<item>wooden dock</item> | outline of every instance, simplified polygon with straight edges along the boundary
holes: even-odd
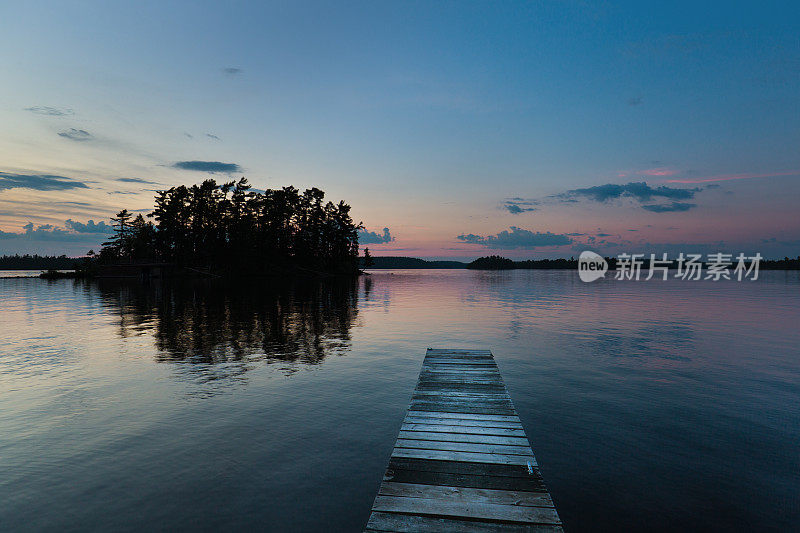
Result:
[[[493,357],[491,351],[428,349],[411,403],[402,426],[366,527],[366,531],[419,532],[483,532],[562,531],[561,522],[541,476],[535,458]]]

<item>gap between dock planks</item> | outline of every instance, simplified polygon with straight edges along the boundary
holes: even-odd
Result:
[[[541,476],[534,455],[491,352],[486,350],[428,349],[411,403],[400,431],[366,528],[370,532],[538,532],[563,531],[561,522]]]

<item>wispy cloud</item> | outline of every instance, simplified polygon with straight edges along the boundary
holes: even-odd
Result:
[[[647,176],[669,176],[677,174],[678,171],[676,170],[665,167],[660,167],[656,168],[646,169],[639,172],[640,173]]]
[[[36,114],[48,116],[65,116],[74,115],[74,110],[67,108],[58,108],[46,106],[34,106],[32,107],[25,108],[25,110]]]
[[[650,204],[640,206],[644,209],[655,213],[674,212],[685,212],[697,206],[693,203],[675,202],[667,204]]]
[[[126,183],[149,184],[160,184],[157,182],[143,179],[139,178],[128,178],[122,177],[124,178],[117,178],[115,181]]]
[[[492,249],[531,249],[539,247],[568,245],[572,243],[572,239],[564,234],[556,234],[549,232],[535,232],[514,226],[510,226],[510,231],[505,230],[493,235],[484,236],[472,234],[463,234],[456,237],[460,241],[471,244],[475,244]]]
[[[243,69],[236,67],[224,67],[226,68],[222,68],[222,72],[227,75],[233,76],[238,75],[243,73]]]
[[[226,163],[214,161],[196,161],[184,161],[176,162],[173,167],[184,170],[207,172],[213,173],[220,172],[228,173],[235,172],[239,172],[243,169],[237,164],[233,163]]]
[[[632,97],[627,100],[627,104],[630,106],[637,106],[642,104],[643,103],[643,99],[640,95],[636,97]]]
[[[526,199],[517,197],[505,199],[502,206],[510,213],[516,215],[526,212],[534,211],[538,208],[532,206],[538,205],[540,203],[536,200]]]
[[[86,130],[80,129],[71,128],[69,129],[58,133],[59,136],[75,141],[79,141],[80,142],[92,140],[95,137]]]
[[[691,199],[699,189],[681,189],[664,186],[652,187],[645,182],[632,182],[627,184],[607,184],[586,188],[570,190],[554,197],[565,200],[584,198],[600,202],[606,202],[624,197],[629,197],[641,202],[648,201],[654,198],[679,199]]]
[[[800,170],[793,170],[791,171],[764,174],[748,173],[723,175],[699,178],[685,178],[664,180],[667,183],[676,183],[695,184],[711,182],[748,179],[793,176],[800,176]]]
[[[617,172],[617,177],[622,178],[648,176],[659,177],[676,175],[680,171],[667,167],[654,167],[656,168],[651,168],[632,170],[622,170]],[[659,164],[656,160],[653,164]]]
[[[221,140],[219,136],[210,133],[206,133],[205,136],[211,139],[219,141]]]
[[[389,228],[384,227],[381,233],[368,231],[365,229],[360,229],[358,233],[359,244],[385,244],[394,241],[394,237],[390,233]]]
[[[630,199],[637,203],[644,209],[652,212],[683,211],[696,207],[696,204],[679,201],[695,198],[695,194],[705,189],[699,187],[693,188],[680,188],[665,186],[652,186],[644,182],[630,182],[626,184],[609,183],[591,187],[574,189],[540,199],[527,199],[518,197],[508,198],[503,201],[503,208],[514,214],[518,214],[539,209],[535,206],[557,203],[568,203],[575,204],[588,201],[608,204],[615,200],[624,199]],[[653,175],[669,175],[673,170],[665,168],[654,168],[646,171]]]
[[[48,204],[51,205],[70,206],[74,206],[85,207],[92,206],[95,205],[89,202],[73,201],[49,201]]]
[[[15,188],[22,188],[43,191],[66,190],[80,188],[86,189],[88,187],[85,183],[61,176],[40,174],[26,175],[0,172],[0,191]]]

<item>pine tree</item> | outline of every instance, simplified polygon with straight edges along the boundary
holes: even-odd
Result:
[[[126,208],[115,215],[117,216],[111,218],[114,234],[110,240],[103,243],[103,247],[108,247],[109,250],[115,257],[130,256],[130,246],[129,239],[131,215]]]
[[[374,261],[369,251],[368,246],[364,251],[364,255],[363,264],[364,268],[368,268],[374,265]]]

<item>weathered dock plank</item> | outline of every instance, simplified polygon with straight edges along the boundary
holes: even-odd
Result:
[[[440,350],[428,349],[417,385],[372,509],[365,531],[376,532],[550,532],[563,531],[560,519],[541,476],[534,455],[491,352],[483,350]]]

